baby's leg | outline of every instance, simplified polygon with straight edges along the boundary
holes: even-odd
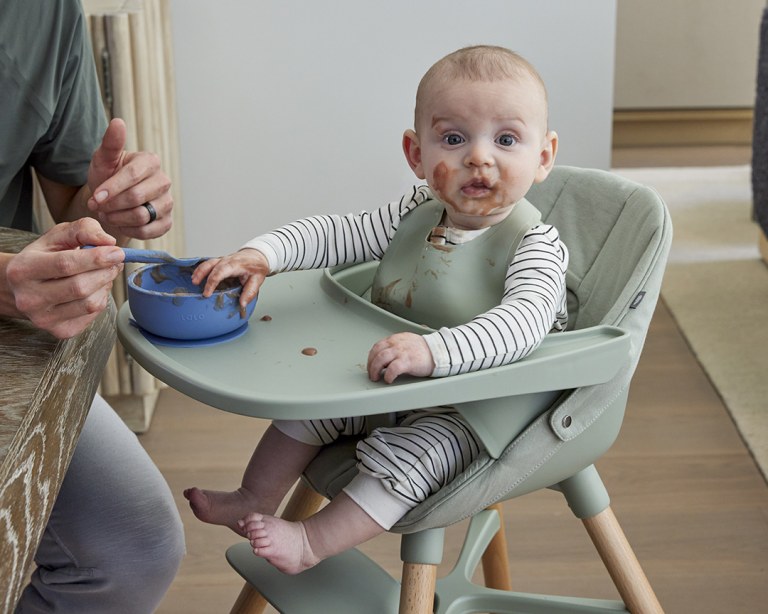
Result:
[[[248,537],[255,554],[265,559],[283,573],[296,574],[315,565],[324,559],[352,548],[386,531],[349,497],[342,492],[320,511],[301,522],[291,522],[272,516],[256,513],[250,514],[239,523],[242,533]]]
[[[248,514],[255,511],[267,514],[274,514],[286,494],[321,447],[301,442],[286,435],[271,424],[257,446],[245,471],[241,487],[234,491],[219,491],[205,490],[194,487],[185,490],[184,494],[197,518],[208,523],[226,526],[241,535],[242,531],[237,522]]]

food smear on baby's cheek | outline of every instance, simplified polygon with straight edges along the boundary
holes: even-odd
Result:
[[[451,174],[447,166],[444,162],[440,162],[435,168],[433,172],[432,183],[433,183],[432,187],[440,199],[444,200],[444,194],[447,181]]]

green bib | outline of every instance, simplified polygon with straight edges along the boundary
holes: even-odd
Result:
[[[444,210],[444,204],[436,200],[425,201],[403,218],[378,268],[373,281],[371,299],[373,303],[405,319],[434,328],[458,326],[501,303],[507,269],[525,234],[540,221],[540,212],[524,198],[517,203],[510,214],[501,222],[491,227],[478,237],[462,244],[453,246],[434,245],[427,240],[431,230],[440,223]]]

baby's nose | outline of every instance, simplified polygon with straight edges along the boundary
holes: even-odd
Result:
[[[468,166],[485,166],[492,165],[494,161],[491,151],[491,149],[487,144],[480,142],[471,145],[467,153],[465,160],[465,164]]]

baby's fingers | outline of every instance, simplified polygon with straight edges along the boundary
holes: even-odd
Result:
[[[210,272],[218,263],[222,259],[218,258],[212,258],[203,261],[196,267],[192,275],[192,282],[196,285],[200,285]]]
[[[260,288],[265,278],[261,276],[250,276],[243,284],[243,289],[241,293],[240,303],[243,307],[247,305],[257,297]]]
[[[232,278],[239,279],[243,272],[242,268],[234,265],[227,259],[220,259],[209,273],[204,285],[203,295],[209,297],[216,290],[220,283],[227,279]]]

